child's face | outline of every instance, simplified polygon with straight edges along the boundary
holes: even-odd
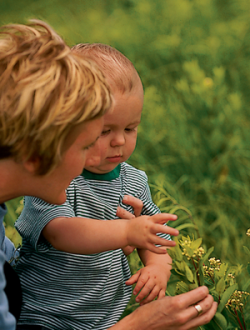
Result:
[[[141,83],[138,83],[130,92],[126,92],[123,94],[116,90],[113,93],[114,102],[111,111],[104,116],[104,127],[101,136],[100,136],[98,145],[99,149],[95,150],[95,145],[92,149],[92,154],[100,154],[101,160],[99,166],[86,166],[85,168],[93,173],[104,174],[113,170],[118,164],[127,160],[135,149],[137,137],[137,129],[141,119],[141,115],[143,104],[143,89]]]

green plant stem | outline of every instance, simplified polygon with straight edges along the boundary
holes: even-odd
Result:
[[[191,259],[195,268],[196,273],[197,277],[198,285],[201,286],[200,281],[199,273],[197,272],[200,270],[197,269],[194,261],[192,257]]]
[[[208,274],[213,283],[215,283],[215,282],[211,275],[209,271],[208,270]],[[203,265],[204,265],[204,264],[203,263]]]

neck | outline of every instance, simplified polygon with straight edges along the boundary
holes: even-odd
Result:
[[[17,197],[22,196],[25,194],[26,188],[24,188],[28,186],[26,178],[23,170],[22,169],[22,165],[17,163],[16,163],[13,159],[10,158],[1,160],[0,161],[1,178],[0,181],[0,204],[9,200]]]

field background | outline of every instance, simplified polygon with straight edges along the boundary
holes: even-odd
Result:
[[[63,37],[70,46],[82,42],[100,42],[109,44],[122,52],[133,62],[141,77],[145,92],[145,100],[142,121],[139,130],[137,147],[129,162],[133,165],[147,172],[154,199],[164,211],[176,211],[180,219],[172,226],[184,228],[180,233],[203,237],[204,247],[215,246],[213,256],[233,265],[246,263],[246,255],[243,250],[243,245],[248,245],[246,232],[250,225],[249,219],[250,209],[250,107],[250,0],[93,0],[89,1],[83,0],[0,0],[0,24],[15,23],[26,23],[29,18],[38,18],[46,21]],[[13,224],[16,218],[19,199],[8,202],[9,213],[5,220],[8,234],[18,245],[20,239],[13,229]],[[134,254],[130,259],[132,270],[135,271],[140,265]]]

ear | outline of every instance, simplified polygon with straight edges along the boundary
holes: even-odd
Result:
[[[35,157],[31,158],[27,160],[23,161],[23,166],[27,172],[28,171],[31,174],[36,174],[40,166],[40,161],[39,157]]]

